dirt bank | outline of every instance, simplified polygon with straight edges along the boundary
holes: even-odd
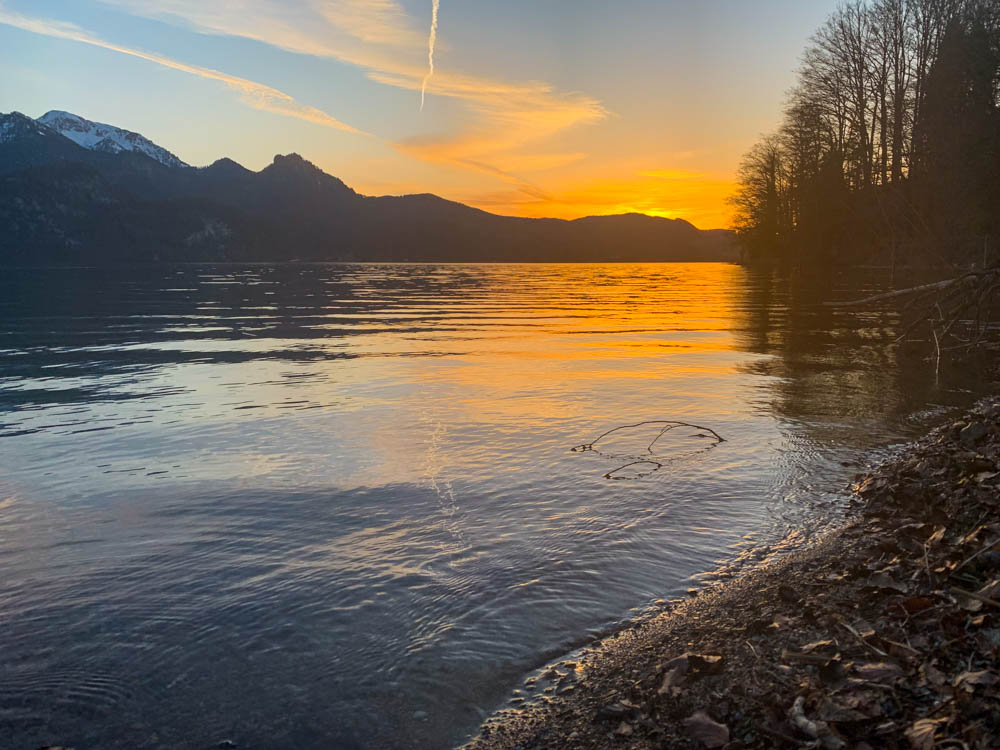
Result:
[[[915,748],[1000,748],[1000,445],[1000,398],[983,400],[958,422],[943,426],[857,481],[857,511],[847,525],[804,549],[709,590],[667,612],[616,635],[581,657],[552,669],[559,685],[522,707],[498,712],[466,747],[472,750],[563,748]]]

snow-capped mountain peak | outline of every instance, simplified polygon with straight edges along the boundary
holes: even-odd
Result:
[[[188,166],[175,155],[139,134],[111,125],[94,122],[65,111],[53,110],[38,118],[39,122],[52,128],[84,148],[95,151],[118,153],[125,151],[134,151],[145,155],[169,167],[181,167]]]
[[[0,143],[5,143],[10,142],[29,134],[45,135],[45,128],[34,120],[18,112],[12,112],[9,114],[4,114],[0,113]]]

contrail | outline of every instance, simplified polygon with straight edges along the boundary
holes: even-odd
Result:
[[[440,0],[432,0],[432,18],[429,36],[428,47],[428,71],[422,82],[420,111],[424,109],[424,102],[427,83],[433,75],[434,71],[434,56],[438,23],[438,16],[440,4]]]

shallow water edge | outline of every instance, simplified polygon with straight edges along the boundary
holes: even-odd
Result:
[[[543,671],[538,677],[549,681],[539,698],[497,711],[465,747],[470,750],[596,748],[623,741],[633,748],[674,747],[769,748],[818,740],[831,747],[912,746],[911,737],[965,738],[969,747],[992,747],[1000,728],[994,695],[972,700],[962,681],[981,678],[991,685],[1000,681],[990,670],[1000,649],[1000,614],[966,592],[976,581],[997,587],[1000,555],[987,551],[1000,543],[1000,527],[981,522],[995,516],[1000,459],[1000,398],[993,396],[867,471],[854,489],[855,507],[844,520],[796,549],[712,586],[663,613],[640,620]],[[956,632],[974,634],[976,638],[955,638]]]

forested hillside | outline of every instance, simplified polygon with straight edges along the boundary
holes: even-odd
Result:
[[[746,155],[740,167],[734,226],[752,257],[778,259],[799,264],[819,262],[964,265],[996,262],[1000,254],[1000,5],[996,0],[855,0],[840,7],[815,34],[802,57],[796,85],[789,94],[778,131],[763,137]]]

